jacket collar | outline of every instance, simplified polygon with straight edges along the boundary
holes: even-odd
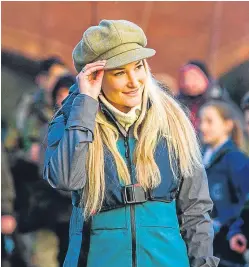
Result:
[[[107,118],[109,121],[113,122],[121,134],[125,137],[127,137],[129,130],[128,133],[125,129],[118,121],[112,113],[105,105],[101,100],[99,97],[99,103],[100,109]],[[148,99],[147,108],[148,111],[151,106],[152,106],[150,99]],[[130,127],[132,128],[134,125]]]
[[[121,134],[122,135],[126,138],[128,134],[124,128],[118,121],[115,117],[111,112],[104,104],[99,97],[99,105],[100,109],[106,116],[109,121],[113,122]],[[75,84],[71,86],[69,90],[69,95],[63,100],[62,104],[66,104],[64,106],[64,112],[69,113],[70,111],[71,105],[73,101],[75,96],[77,96],[79,93],[79,89],[77,85],[78,84]],[[151,101],[152,100],[148,99],[147,108],[148,111],[152,105]],[[72,100],[70,101],[69,102],[69,97]],[[69,117],[69,114],[65,114],[68,115]],[[74,97],[72,97],[73,95]]]
[[[236,149],[236,146],[233,141],[229,138],[219,149],[218,147],[218,150],[214,152],[214,156],[213,154],[209,164],[206,167],[206,169],[208,169],[221,159],[221,157],[222,157],[228,152],[232,150]]]
[[[127,137],[127,133],[123,126],[122,126],[111,112],[104,104],[99,98],[99,106],[102,113],[106,116],[108,120],[114,123],[114,124],[122,135],[125,137]]]

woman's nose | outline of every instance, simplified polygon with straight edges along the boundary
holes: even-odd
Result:
[[[127,77],[129,77],[128,86],[130,88],[138,88],[139,86],[139,80],[137,76],[135,76],[137,75],[132,73]]]

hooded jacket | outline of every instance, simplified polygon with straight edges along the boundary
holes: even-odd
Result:
[[[195,174],[191,177],[182,180],[180,190],[177,195],[179,183],[173,177],[173,173],[170,167],[167,148],[165,142],[159,141],[156,148],[155,159],[162,177],[162,182],[150,195],[146,201],[138,203],[124,203],[123,185],[119,181],[115,164],[110,151],[104,146],[106,188],[104,201],[101,211],[92,217],[89,252],[87,254],[87,267],[109,266],[132,267],[166,267],[180,266],[185,267],[213,267],[218,265],[218,259],[213,256],[212,244],[213,238],[213,229],[209,215],[212,208],[212,202],[209,195],[207,180],[204,168],[196,169]],[[127,133],[116,123],[114,118],[102,104],[87,95],[80,94],[77,87],[73,85],[70,96],[65,100],[61,113],[50,123],[48,135],[48,147],[46,153],[44,169],[44,178],[55,188],[72,191],[72,201],[74,206],[70,224],[70,241],[67,255],[64,266],[77,266],[80,249],[85,237],[82,233],[84,224],[84,218],[79,202],[87,177],[85,169],[86,156],[89,143],[93,141],[93,136],[96,114],[99,108],[114,125],[119,128],[120,136],[116,145],[128,166],[133,184],[137,184],[135,173],[135,167],[132,160],[133,153],[136,142],[131,131]]]

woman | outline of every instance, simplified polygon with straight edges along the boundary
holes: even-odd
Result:
[[[142,29],[130,22],[121,20],[114,21],[102,20],[98,26],[90,27],[84,34],[82,39],[73,51],[74,64],[78,72],[77,84],[70,89],[70,94],[50,125],[48,136],[48,145],[45,162],[44,177],[52,186],[59,189],[72,191],[73,210],[71,220],[69,249],[64,266],[77,266],[78,257],[81,246],[83,222],[88,226],[84,229],[82,249],[86,256],[86,267],[109,266],[129,267],[176,266],[217,266],[218,260],[212,254],[213,231],[208,213],[212,208],[212,202],[209,196],[207,181],[194,131],[189,121],[177,103],[153,81],[146,59],[154,55],[155,50],[145,48],[147,41]]]
[[[237,266],[236,263],[244,264],[242,257],[238,254],[230,250],[229,244],[226,240],[229,225],[238,217],[245,201],[248,188],[248,174],[246,171],[241,172],[248,161],[247,156],[240,150],[243,144],[243,131],[238,119],[236,117],[234,111],[228,103],[217,101],[213,101],[206,104],[201,108],[200,115],[200,129],[202,136],[202,140],[206,147],[204,151],[204,162],[208,178],[210,195],[214,203],[214,209],[212,215],[216,235],[214,241],[214,254],[222,258],[220,262],[220,266]]]

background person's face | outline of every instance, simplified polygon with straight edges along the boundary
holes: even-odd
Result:
[[[58,78],[62,76],[67,73],[68,73],[68,69],[62,65],[56,64],[51,67],[47,76],[47,79],[44,88],[47,92],[52,92],[50,91],[54,88],[56,81],[57,83]]]
[[[62,103],[63,100],[68,96],[69,92],[69,88],[67,87],[61,87],[58,92],[56,96],[56,103],[58,107],[61,107]]]
[[[208,84],[207,85],[207,80],[198,70],[194,69],[188,69],[190,70],[185,70],[182,75],[183,79],[184,93],[191,96],[196,96],[202,94],[206,91]]]
[[[214,146],[218,145],[227,138],[228,138],[231,130],[231,121],[229,120],[225,121],[214,107],[210,106],[209,106],[202,109],[200,115],[200,126],[201,136],[203,143],[209,145]]]
[[[121,111],[127,113],[133,107],[139,105],[142,101],[142,96],[144,88],[146,78],[146,74],[144,66],[142,60],[137,62],[133,62],[131,63],[116,69],[110,70],[105,71],[105,72],[102,84],[102,89],[107,100],[115,107]]]

